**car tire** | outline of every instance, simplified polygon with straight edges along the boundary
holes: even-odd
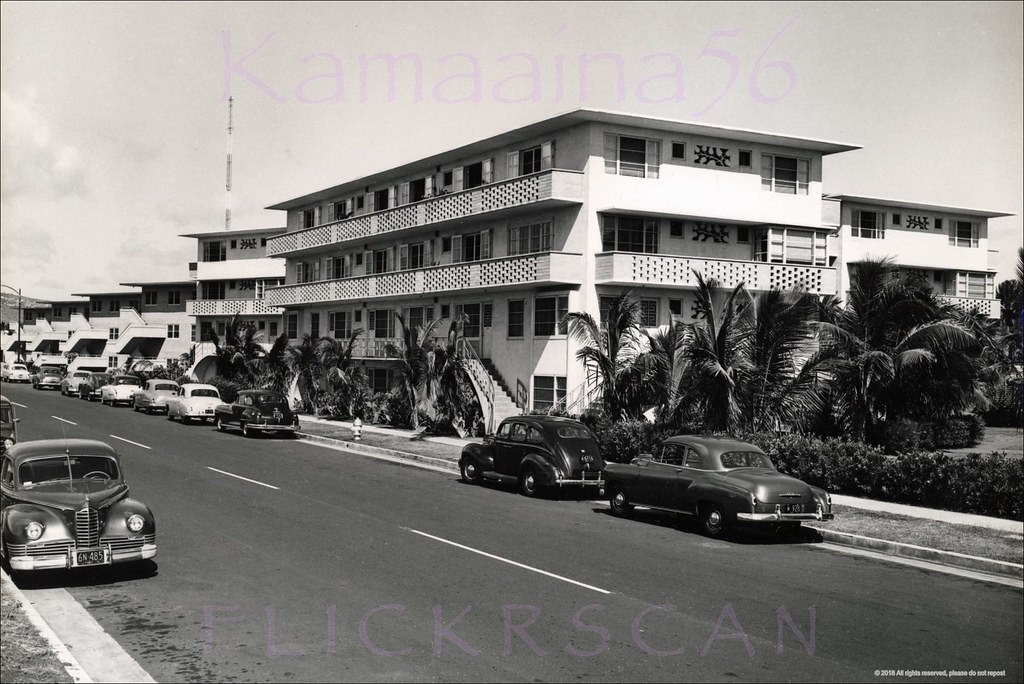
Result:
[[[529,466],[522,471],[519,481],[519,488],[522,495],[530,498],[534,498],[540,495],[542,488],[537,470],[533,466]]]
[[[251,430],[246,422],[241,422],[241,432],[244,437],[250,438],[255,436],[255,431]]]
[[[461,478],[464,483],[469,484],[479,484],[482,479],[477,464],[474,462],[467,460],[460,463]]]
[[[701,531],[707,536],[713,538],[719,538],[725,535],[728,528],[727,522],[721,508],[718,504],[708,502],[700,505],[699,510],[699,519]]]
[[[221,432],[226,432],[227,428],[221,416],[217,416],[214,421],[216,428]]]
[[[612,490],[609,498],[610,508],[610,512],[617,517],[626,517],[632,512],[633,506],[629,501],[627,496],[622,486],[615,486]]]

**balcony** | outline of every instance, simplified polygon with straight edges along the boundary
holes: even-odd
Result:
[[[69,338],[65,346],[65,351],[69,353],[73,352],[80,355],[85,353],[89,350],[103,350],[108,340],[108,331],[104,329],[92,328],[80,328],[73,333]]]
[[[999,299],[993,299],[940,295],[939,299],[965,313],[971,313],[977,309],[977,312],[990,318],[999,318],[1000,315],[1001,303]]]
[[[220,261],[198,262],[194,272],[190,270],[190,276],[199,281],[207,281],[247,279],[256,280],[284,278],[286,266],[283,260],[264,257],[251,258]]]
[[[583,176],[579,171],[549,170],[533,174],[427,199],[395,208],[344,219],[336,222],[285,234],[268,240],[267,256],[290,256],[320,247],[349,240],[357,240],[398,230],[429,225],[439,225],[471,217],[487,215],[492,217],[516,212],[525,207],[552,206],[582,204],[584,195]]]
[[[231,316],[235,315],[244,316],[273,316],[281,314],[281,310],[268,304],[264,299],[226,299],[224,300],[190,300],[186,302],[186,314],[190,316]]]
[[[163,343],[167,338],[167,325],[130,324],[122,330],[113,346],[113,354],[126,354],[148,358],[156,358]]]
[[[509,289],[518,287],[562,284],[579,286],[582,282],[583,262],[581,253],[550,252],[508,257],[372,275],[266,288],[266,299],[270,304],[281,306],[355,300],[380,299],[490,289]]]
[[[706,279],[715,279],[720,287],[733,288],[743,282],[749,290],[764,291],[772,289],[791,290],[801,287],[806,291],[818,295],[836,295],[836,268],[816,266],[652,254],[613,252],[596,255],[596,283],[635,286],[697,288],[697,279],[694,271],[700,272]]]

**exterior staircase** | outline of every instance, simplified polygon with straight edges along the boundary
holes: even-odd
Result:
[[[485,427],[487,434],[493,434],[502,420],[507,417],[521,414],[521,411],[509,395],[503,380],[492,364],[485,365],[470,345],[466,345],[468,353],[464,358],[465,365],[484,414],[485,422]]]
[[[494,390],[494,415],[495,429],[505,417],[520,415],[524,412],[516,403],[512,392],[498,370],[490,359],[480,358],[481,363],[491,377],[495,385]]]

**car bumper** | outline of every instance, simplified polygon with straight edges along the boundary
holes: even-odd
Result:
[[[592,475],[584,473],[577,476],[569,478],[557,477],[554,482],[558,486],[573,486],[596,487],[602,492],[604,488],[604,481],[602,476],[599,472]]]
[[[73,568],[72,559],[73,547],[69,546],[59,552],[36,553],[17,555],[12,554],[9,560],[11,569],[15,571],[30,571],[52,569],[69,569]],[[112,545],[100,544],[110,549],[110,565],[114,564],[151,559],[157,555],[157,548],[155,539],[129,548],[118,548]]]
[[[736,514],[737,521],[746,522],[766,523],[815,521],[832,520],[835,516],[831,513],[824,513],[820,512],[808,513],[783,513],[779,512],[771,513],[741,513]]]
[[[293,432],[297,430],[298,426],[293,424],[285,425],[277,425],[253,423],[246,423],[247,428],[251,430],[270,432]]]

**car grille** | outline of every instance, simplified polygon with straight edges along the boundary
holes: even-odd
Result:
[[[111,551],[115,553],[140,549],[144,544],[155,545],[155,534],[149,534],[142,537],[128,538],[106,538],[102,540],[102,545],[110,545]]]
[[[62,554],[66,553],[73,545],[71,541],[65,540],[61,541],[55,541],[32,544],[7,544],[8,553],[13,557],[20,556],[42,556]]]
[[[75,513],[75,539],[78,546],[83,547],[92,547],[98,544],[99,538],[99,518],[98,511],[94,508],[90,507],[86,507],[79,510]]]

